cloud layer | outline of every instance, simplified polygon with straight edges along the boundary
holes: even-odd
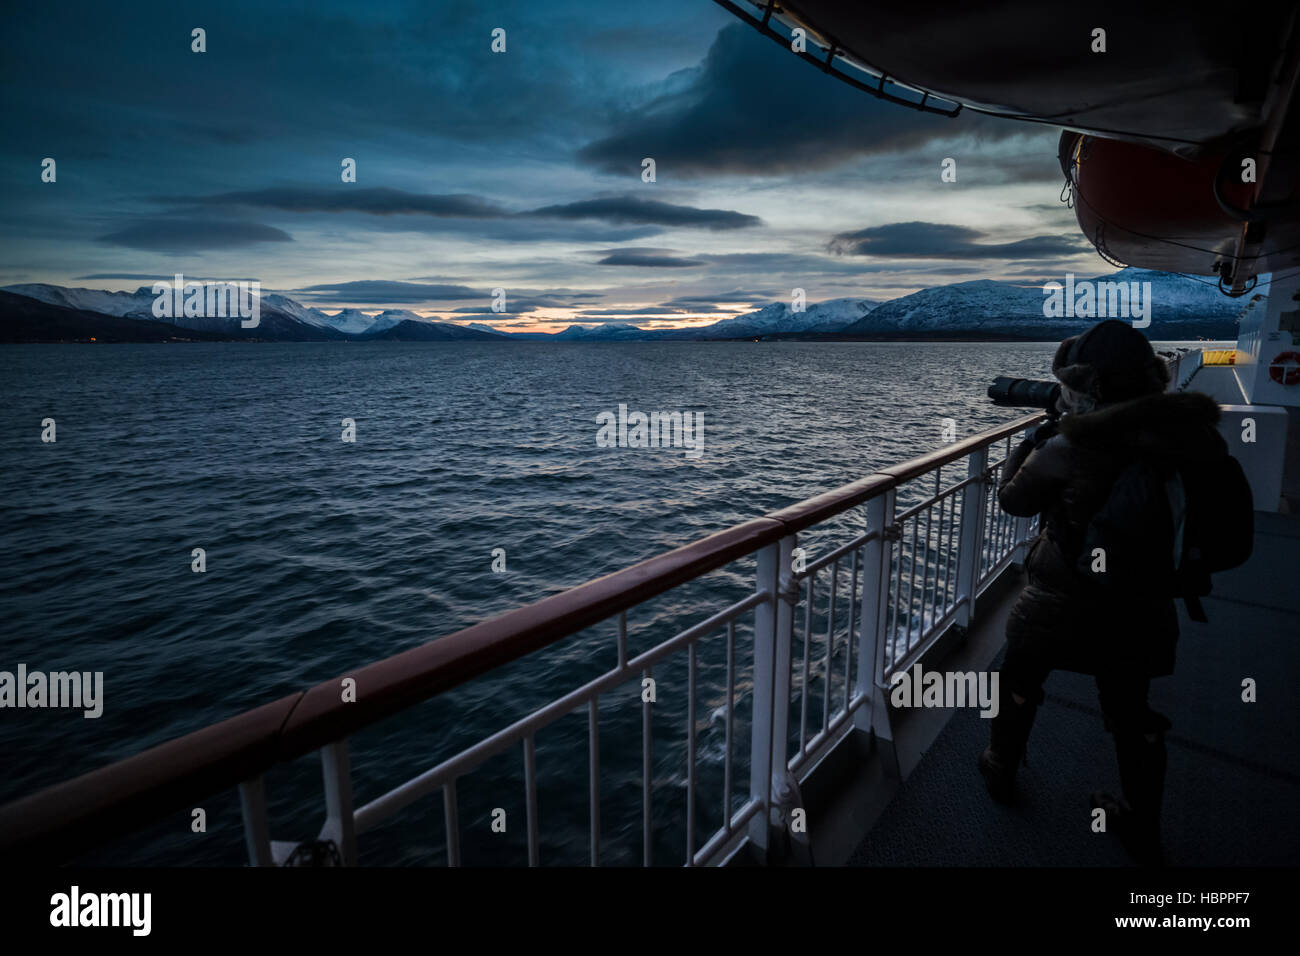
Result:
[[[1077,254],[1084,248],[1079,236],[1038,236],[1007,242],[983,242],[988,233],[973,228],[948,224],[914,221],[875,226],[837,235],[830,243],[831,250],[842,255],[885,257],[909,259],[1034,259],[1063,257]]]

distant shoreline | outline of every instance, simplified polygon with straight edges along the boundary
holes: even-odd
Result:
[[[696,326],[643,328],[622,322],[574,323],[565,328],[536,324],[512,331],[419,316],[406,310],[386,310],[374,316],[352,308],[330,315],[277,294],[264,297],[257,320],[247,327],[224,316],[223,308],[213,317],[198,314],[161,322],[152,312],[154,303],[147,286],[130,293],[40,285],[0,288],[0,343],[182,343],[195,341],[314,342],[426,341],[649,342],[1051,342],[1077,334],[1117,308],[1110,306],[1065,314],[1049,311],[1034,291],[988,279],[930,288],[882,303],[866,299],[830,299],[795,312],[784,303],[771,303],[746,314]],[[1179,276],[1151,273],[1143,281],[1165,290],[1155,317],[1141,309],[1148,333],[1182,341],[1235,339],[1241,307],[1203,284],[1190,288]],[[528,319],[502,313],[496,319],[514,324]],[[1116,314],[1130,315],[1126,306]]]
[[[1009,343],[1054,343],[1081,330],[1070,328],[1053,335],[978,335],[958,332],[911,335],[844,336],[835,334],[815,335],[800,333],[753,338],[585,340],[565,339],[554,341],[537,338],[499,338],[499,344],[516,346],[585,345],[656,345],[770,344],[788,342],[832,344],[875,343],[961,343],[984,344]],[[98,338],[0,340],[0,346],[47,345],[179,345],[204,344],[279,345],[433,345],[450,347],[487,344],[490,340],[450,340],[446,341],[377,339],[367,340],[283,340],[248,338],[202,338],[174,337],[159,339]],[[1168,338],[1148,338],[1152,341],[1205,342],[1234,342],[1235,336],[1206,337],[1173,334],[1172,329]]]
[[[334,342],[368,344],[372,342],[432,342],[443,344],[470,342],[617,344],[632,342],[667,342],[693,344],[720,342],[810,342],[833,343],[862,342],[1055,342],[1091,327],[1098,320],[1087,318],[1045,320],[1019,316],[998,316],[969,323],[971,327],[866,329],[762,331],[751,329],[748,334],[728,334],[733,328],[636,329],[608,331],[608,325],[594,335],[574,334],[574,328],[551,334],[535,332],[495,333],[449,323],[423,323],[406,320],[375,333],[352,333],[306,325],[280,310],[264,309],[259,328],[192,328],[144,317],[129,317],[66,307],[0,290],[0,344],[182,344],[205,342],[281,343],[288,342]],[[1174,340],[1228,341],[1236,339],[1236,322],[1232,319],[1194,314],[1154,321],[1147,331]]]

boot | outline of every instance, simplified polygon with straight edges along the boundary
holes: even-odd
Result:
[[[1024,759],[1027,741],[1038,705],[1032,698],[1027,697],[1023,704],[1016,703],[1009,689],[1003,684],[999,690],[999,710],[991,722],[990,745],[980,756],[978,764],[990,796],[997,802],[1010,803],[1013,797],[1015,777],[1019,766]]]
[[[1163,860],[1160,831],[1160,816],[1167,763],[1167,755],[1163,734],[1158,734],[1154,742],[1148,741],[1142,733],[1122,733],[1115,736],[1116,751],[1125,799],[1121,801],[1102,791],[1092,794],[1092,806],[1105,808],[1109,826],[1117,835],[1134,861],[1143,866],[1162,866]]]

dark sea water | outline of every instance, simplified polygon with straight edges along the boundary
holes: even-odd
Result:
[[[935,448],[946,416],[964,437],[1024,413],[990,407],[983,392],[993,374],[1048,376],[1052,344],[543,343],[376,344],[7,346],[0,349],[0,516],[0,669],[104,671],[105,705],[99,720],[64,710],[0,710],[0,800],[11,799],[713,532]],[[358,805],[614,665],[614,633],[598,627],[361,733],[350,742]],[[585,863],[587,851],[586,717],[563,718],[537,738],[543,863]],[[604,861],[640,861],[640,688],[629,686],[601,701]],[[459,784],[465,862],[525,862],[521,754],[513,749]],[[237,801],[227,791],[206,802],[208,833],[193,834],[185,812],[94,857],[94,861],[240,864],[243,848]],[[683,666],[665,668],[656,716],[656,859],[680,864],[684,849],[682,740],[686,716]],[[752,565],[739,562],[629,615],[633,654],[751,590]],[[623,402],[633,409],[702,412],[705,450],[695,461],[676,449],[598,448],[595,417]],[[443,861],[442,800],[435,793],[359,840],[368,862],[410,864]],[[702,840],[720,821],[722,659],[716,642],[701,650],[699,707]],[[274,839],[311,838],[323,821],[319,760],[311,756],[267,776]],[[494,806],[508,810],[508,834],[492,834],[486,823]],[[56,419],[57,442],[40,441],[44,418]],[[193,548],[206,550],[206,573],[191,571]],[[506,549],[506,573],[491,571],[494,548]],[[356,442],[340,441],[344,418],[356,422]]]

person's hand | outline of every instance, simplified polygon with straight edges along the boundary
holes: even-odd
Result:
[[[1032,441],[1033,447],[1039,447],[1059,432],[1059,423],[1057,419],[1051,418],[1036,427],[1033,431],[1027,438]]]

